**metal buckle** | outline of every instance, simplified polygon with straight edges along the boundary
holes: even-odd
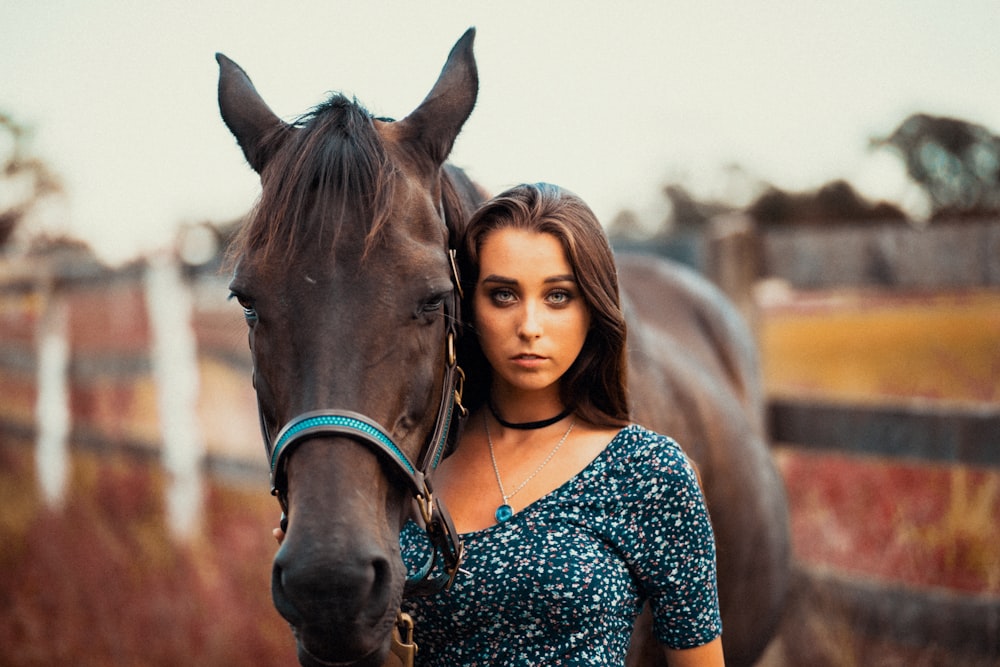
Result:
[[[433,517],[433,495],[425,483],[425,489],[423,493],[419,493],[415,497],[425,527],[431,525]]]
[[[460,413],[460,417],[463,419],[468,416],[468,411],[462,402],[464,391],[464,386],[466,378],[465,374],[462,368],[456,365],[455,370],[457,377],[455,381],[453,392],[454,402]]]
[[[418,648],[413,639],[414,623],[412,618],[406,612],[399,612],[392,634],[391,651],[404,667],[413,667],[416,653]]]
[[[448,578],[442,588],[450,588],[458,574],[465,556],[464,545],[446,512],[437,500],[437,508],[435,508],[435,500],[429,486],[425,485],[424,492],[416,495],[417,505],[424,523],[424,528],[435,550],[439,550],[444,558],[443,569]]]

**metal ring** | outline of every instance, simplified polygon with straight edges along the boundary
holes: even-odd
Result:
[[[455,337],[454,332],[449,331],[447,337],[446,345],[447,347],[447,363],[449,367],[455,366],[457,362],[457,358],[455,344]]]

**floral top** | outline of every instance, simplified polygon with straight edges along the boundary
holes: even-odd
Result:
[[[714,538],[705,503],[691,464],[674,441],[635,424],[622,429],[588,467],[554,491],[514,515],[508,522],[463,535],[467,557],[452,588],[432,596],[406,601],[402,608],[414,617],[418,666],[573,665],[623,665],[634,621],[646,600],[652,604],[655,636],[669,648],[689,648],[709,642],[721,633],[716,579]],[[411,572],[426,560],[430,546],[421,529],[410,521],[400,537],[403,557]]]

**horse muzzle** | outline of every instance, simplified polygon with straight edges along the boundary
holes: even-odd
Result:
[[[372,548],[349,548],[339,551],[340,555],[318,554],[311,558],[300,551],[286,550],[284,545],[276,557],[272,571],[272,596],[275,607],[292,627],[298,646],[300,663],[305,667],[335,665],[350,665],[358,667],[381,664],[387,652],[405,577],[401,569],[392,564],[400,558]]]

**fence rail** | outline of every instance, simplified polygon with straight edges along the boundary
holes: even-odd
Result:
[[[1000,468],[1000,406],[970,407],[931,403],[922,403],[888,406],[851,404],[792,399],[774,398],[768,404],[768,420],[771,437],[774,442],[793,443],[796,447],[830,449],[850,453]]]

